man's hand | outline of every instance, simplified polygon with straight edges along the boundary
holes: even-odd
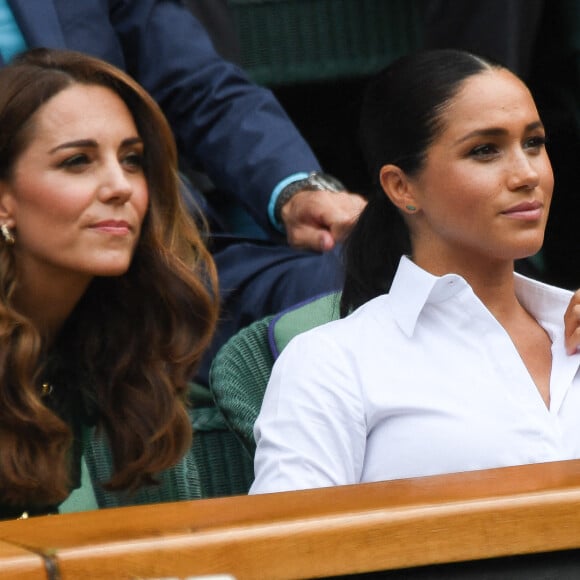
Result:
[[[565,329],[566,349],[569,354],[573,354],[580,350],[580,289],[574,295],[567,309],[564,317],[565,323]]]
[[[323,190],[304,190],[295,194],[281,209],[281,217],[285,227],[289,244],[294,247],[322,252],[331,250],[336,244],[344,239],[358,218],[366,204],[366,200],[358,194]]]

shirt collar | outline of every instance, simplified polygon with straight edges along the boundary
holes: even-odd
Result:
[[[414,331],[419,315],[427,303],[437,303],[448,299],[464,289],[469,287],[463,278],[454,274],[449,274],[439,277],[431,274],[419,267],[406,256],[402,256],[389,292],[389,296],[393,311],[393,315],[398,325],[407,336],[411,336]]]
[[[404,255],[401,259],[389,293],[389,299],[396,322],[407,336],[412,336],[419,317],[425,305],[444,301],[467,289],[471,291],[469,284],[459,275],[449,274],[439,277],[431,274],[419,267]],[[563,316],[571,298],[572,292],[544,284],[515,273],[515,293],[524,306],[546,329],[551,335],[556,331],[556,327],[561,329],[563,324]]]
[[[554,340],[554,333],[563,326],[563,320],[564,314],[570,302],[573,292],[552,286],[551,286],[515,273],[515,290],[518,298],[522,304],[546,330],[550,335],[552,340]]]

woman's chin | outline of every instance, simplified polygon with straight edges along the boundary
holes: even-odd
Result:
[[[124,263],[107,264],[99,265],[94,267],[89,273],[96,277],[116,277],[124,275],[128,270],[131,262],[122,262]]]
[[[522,259],[529,258],[537,254],[541,251],[543,244],[544,237],[543,234],[537,236],[533,239],[523,240],[515,252],[515,259]]]

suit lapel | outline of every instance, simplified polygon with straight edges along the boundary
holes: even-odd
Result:
[[[43,46],[53,48],[66,48],[64,39],[57,12],[53,0],[7,0],[19,25],[27,43],[31,47]]]

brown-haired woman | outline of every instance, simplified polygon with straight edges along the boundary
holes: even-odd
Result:
[[[155,481],[156,474],[179,461],[191,442],[191,428],[185,405],[186,385],[211,337],[217,316],[215,269],[199,231],[180,202],[176,149],[170,128],[155,102],[129,76],[99,60],[73,52],[35,49],[0,71],[0,518],[54,512],[78,482],[81,434],[85,425],[100,425],[109,440],[115,471],[107,485],[110,490],[132,490]]]

